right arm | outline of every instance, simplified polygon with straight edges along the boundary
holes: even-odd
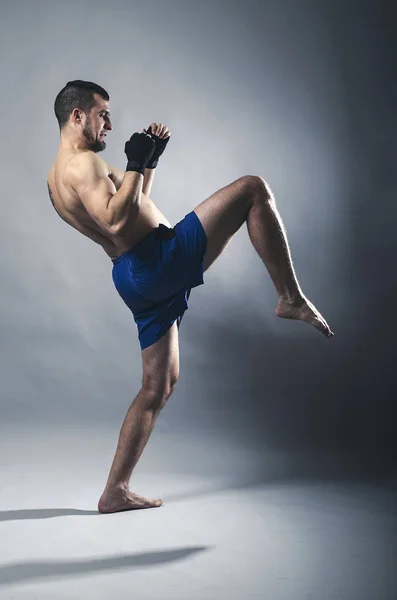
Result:
[[[130,231],[136,220],[139,213],[142,192],[143,176],[135,171],[126,171],[123,181],[117,192],[115,186],[108,176],[107,165],[92,152],[85,152],[75,157],[72,169],[72,186],[92,219],[97,223],[106,234],[122,237],[126,230]]]

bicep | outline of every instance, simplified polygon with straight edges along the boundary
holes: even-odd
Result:
[[[121,187],[124,178],[125,172],[122,171],[115,167],[108,165],[107,164],[109,171],[109,176],[110,178],[113,182],[117,190]]]

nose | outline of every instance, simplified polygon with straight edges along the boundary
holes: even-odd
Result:
[[[111,131],[113,128],[111,121],[109,119],[105,125],[106,130],[107,130]]]

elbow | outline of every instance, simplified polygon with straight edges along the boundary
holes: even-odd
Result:
[[[139,206],[137,205],[131,210],[130,210],[128,215],[114,224],[108,229],[110,233],[113,237],[121,239],[129,235],[137,220],[139,212]]]
[[[120,229],[120,224],[116,223],[112,220],[111,222],[107,222],[103,224],[102,228],[105,234],[106,235],[112,237],[117,237],[118,234]]]
[[[124,220],[116,222],[108,227],[108,233],[113,237],[118,238],[122,238],[125,234],[127,228],[127,224]]]
[[[137,220],[140,208],[142,193],[140,190],[139,193],[131,195],[130,197],[125,199],[122,204],[117,207],[113,205],[113,209],[111,211],[111,216],[108,220],[108,229],[112,236],[118,238],[122,238],[129,233]],[[113,197],[115,198],[117,194]]]
[[[117,238],[121,237],[121,231],[119,226],[113,225],[114,226],[109,226],[107,229],[107,235],[111,237],[112,238]]]

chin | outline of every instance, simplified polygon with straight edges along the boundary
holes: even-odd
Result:
[[[92,146],[91,149],[94,153],[98,153],[106,149],[106,143],[100,142],[102,143],[97,143]]]

